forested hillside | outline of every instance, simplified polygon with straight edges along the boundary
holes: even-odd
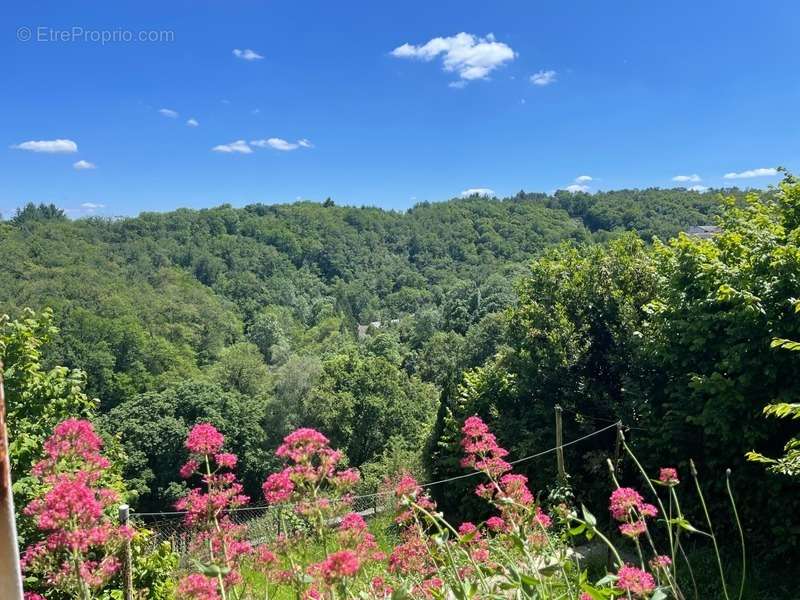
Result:
[[[700,194],[683,190],[620,191],[603,194],[518,195],[504,200],[476,197],[416,206],[405,213],[313,203],[146,214],[130,219],[69,221],[56,207],[30,205],[0,226],[0,247],[6,267],[0,274],[1,309],[12,317],[0,319],[0,356],[6,363],[16,498],[24,506],[39,489],[28,474],[47,432],[68,415],[92,418],[115,458],[110,481],[140,510],[168,510],[187,490],[177,471],[185,456],[184,438],[196,423],[211,422],[224,434],[227,448],[238,456],[237,471],[247,493],[258,498],[265,473],[280,469],[281,459],[271,452],[291,430],[308,426],[324,431],[332,447],[342,449],[342,464],[362,472],[358,491],[369,493],[402,468],[428,480],[457,477],[451,484],[431,489],[441,508],[455,519],[486,518],[486,508],[462,481],[465,420],[479,414],[514,457],[527,456],[554,444],[553,408],[563,407],[565,437],[575,440],[619,420],[648,471],[670,463],[686,474],[692,457],[709,491],[708,507],[717,517],[728,512],[724,470],[733,466],[747,542],[767,559],[796,552],[798,538],[782,511],[797,511],[792,481],[745,459],[749,449],[779,458],[788,439],[788,455],[770,467],[778,473],[796,473],[796,426],[760,415],[768,402],[774,415],[791,414],[800,370],[793,340],[799,340],[800,253],[797,242],[800,184],[788,174],[780,189],[757,193]],[[560,502],[598,504],[607,493],[606,460],[615,443],[613,429],[567,450],[568,480],[557,481],[552,459],[519,466],[539,501],[556,509]],[[679,233],[695,224],[718,224],[713,237],[698,238]],[[717,530],[723,540],[735,539],[734,521],[725,518]],[[617,475],[624,481],[637,477],[630,462]],[[28,520],[20,519],[22,536],[35,535]],[[703,514],[690,509],[685,515],[697,522]]]
[[[265,449],[296,424],[336,424],[335,444],[348,448],[355,465],[378,462],[390,443],[395,450],[419,448],[435,418],[441,391],[452,393],[464,369],[481,364],[502,343],[501,311],[515,303],[514,281],[527,271],[530,260],[557,243],[588,243],[632,228],[645,237],[669,237],[685,227],[711,222],[719,208],[717,193],[651,189],[600,194],[521,194],[502,200],[474,196],[442,203],[422,203],[405,212],[336,206],[334,202],[174,211],[113,220],[92,218],[70,221],[56,207],[30,205],[0,225],[0,251],[5,265],[0,274],[0,311],[19,316],[22,307],[52,308],[58,332],[47,346],[45,361],[86,371],[88,395],[99,399],[110,430],[121,432],[130,456],[127,473],[142,495],[139,506],[159,508],[172,502],[179,491],[171,465],[181,448],[162,441],[181,438],[186,427],[203,415],[215,415],[236,442],[245,472],[262,469]],[[380,322],[360,338],[356,326]],[[249,414],[249,426],[241,423],[241,413]]]

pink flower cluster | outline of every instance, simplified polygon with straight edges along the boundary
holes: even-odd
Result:
[[[490,482],[479,484],[475,490],[476,494],[499,508],[502,516],[490,518],[487,522],[488,529],[497,533],[507,533],[522,522],[529,511],[533,510],[533,521],[539,530],[534,532],[535,537],[541,541],[542,530],[551,526],[551,518],[537,506],[533,509],[534,497],[528,487],[528,478],[521,474],[511,473],[511,465],[503,459],[509,454],[505,449],[499,446],[495,437],[480,417],[472,416],[466,419],[461,431],[463,435],[461,443],[466,455],[460,463],[467,468],[474,468],[486,474]]]
[[[498,445],[495,437],[489,430],[488,426],[477,415],[467,418],[462,428],[463,435],[461,443],[466,455],[461,462],[462,467],[475,469],[484,472],[492,478],[496,478],[511,470],[511,466],[503,458],[508,455],[508,451]]]
[[[675,468],[670,467],[660,468],[659,477],[659,482],[665,485],[670,486],[678,485],[680,482],[677,471]]]
[[[181,579],[178,584],[176,592],[178,597],[190,600],[219,600],[220,597],[217,579],[210,578],[198,573],[193,573]]]
[[[101,455],[102,441],[89,421],[69,419],[56,426],[53,433],[44,443],[44,458],[33,467],[32,473],[44,484],[44,494],[35,499],[24,509],[24,513],[33,518],[44,539],[26,549],[22,557],[22,567],[25,572],[42,574],[48,585],[70,594],[80,594],[83,588],[100,588],[119,570],[119,562],[115,555],[118,545],[133,534],[127,526],[114,526],[107,514],[107,509],[118,500],[118,495],[114,490],[99,485],[110,462]]]
[[[302,516],[314,516],[318,521],[325,520],[324,514],[331,516],[343,505],[350,503],[348,493],[360,480],[359,472],[354,469],[340,469],[339,464],[344,456],[341,452],[330,448],[328,438],[316,430],[308,428],[301,428],[287,435],[276,451],[277,455],[289,463],[282,471],[269,475],[262,487],[263,494],[268,503],[277,504],[295,501],[295,511]],[[326,492],[332,495],[335,500],[328,496]]]
[[[210,455],[218,453],[222,449],[224,442],[224,436],[212,425],[208,423],[202,423],[196,425],[190,430],[185,443],[186,448],[193,454],[204,455]]]
[[[626,565],[619,568],[617,575],[617,587],[633,596],[635,598],[643,598],[655,590],[655,582],[652,575],[636,567]]]
[[[627,537],[636,538],[647,531],[645,517],[657,517],[658,511],[654,505],[646,503],[640,494],[634,489],[627,487],[621,487],[614,490],[610,497],[609,509],[614,519],[622,523],[619,527],[621,533]]]
[[[215,600],[222,595],[221,586],[232,586],[241,582],[240,561],[252,553],[252,547],[244,538],[244,527],[235,525],[230,519],[228,511],[248,504],[249,500],[234,473],[222,471],[236,467],[237,458],[234,454],[222,452],[224,437],[212,424],[202,423],[194,426],[187,436],[186,447],[190,452],[190,458],[180,471],[181,476],[187,479],[199,473],[204,487],[191,488],[187,494],[176,503],[176,509],[186,512],[185,523],[196,531],[191,546],[192,550],[203,557],[205,563],[216,565],[227,572],[223,580],[198,573],[188,575],[180,580],[177,591],[179,597],[187,600]]]

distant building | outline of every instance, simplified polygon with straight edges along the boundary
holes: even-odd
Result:
[[[359,340],[364,339],[367,335],[369,328],[380,329],[384,324],[380,321],[373,321],[368,324],[364,325],[357,325],[357,334]],[[390,325],[396,325],[400,323],[400,319],[391,319],[389,322]]]
[[[693,226],[688,229],[686,233],[690,236],[702,239],[709,239],[721,232],[721,227],[714,225],[701,225],[697,226]]]

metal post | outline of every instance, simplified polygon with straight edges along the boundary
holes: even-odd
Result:
[[[123,573],[124,595],[125,600],[133,600],[133,578],[132,555],[130,539],[126,537],[123,548],[124,557],[123,564]],[[127,525],[129,521],[129,516],[130,510],[128,504],[123,504],[119,506],[119,520],[121,525]]]
[[[555,414],[557,459],[558,477],[560,483],[566,483],[566,474],[563,447],[562,407],[561,409],[560,405],[555,405]]]
[[[12,490],[10,466],[8,451],[8,442],[5,418],[6,413],[3,383],[3,365],[0,360],[0,597],[9,600],[23,600],[23,593]]]

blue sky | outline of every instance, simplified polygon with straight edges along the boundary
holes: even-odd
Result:
[[[800,6],[796,1],[548,2],[233,2],[77,2],[33,1],[0,6],[0,82],[0,212],[8,216],[24,202],[53,202],[73,214],[130,215],[145,210],[333,198],[336,202],[402,209],[424,200],[444,200],[470,189],[490,189],[499,195],[583,185],[590,191],[644,186],[765,186],[778,181],[769,169],[781,165],[800,171],[800,37],[796,32]],[[103,34],[116,36],[161,35],[160,41],[99,41]],[[730,173],[753,177],[723,178]]]

